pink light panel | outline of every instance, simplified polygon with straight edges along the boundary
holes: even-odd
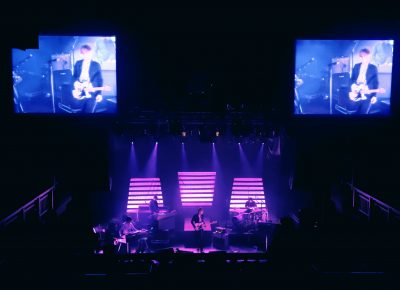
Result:
[[[263,182],[262,178],[234,178],[230,203],[230,209],[234,209],[245,208],[245,204],[250,196],[256,202],[258,207],[265,207],[265,196],[264,191]]]
[[[158,203],[161,208],[163,205],[163,200],[161,187],[160,178],[130,178],[127,208],[127,213],[137,213],[139,206],[144,205],[148,205],[153,196],[157,195],[158,199]]]
[[[199,207],[212,206],[213,198],[215,190],[215,186],[216,172],[178,172],[179,189],[180,193],[182,206],[193,207]]]

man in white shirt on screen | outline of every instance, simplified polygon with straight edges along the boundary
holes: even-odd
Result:
[[[361,58],[361,62],[354,65],[352,72],[350,83],[350,91],[349,95],[350,99],[350,104],[354,105],[356,114],[368,114],[372,104],[375,104],[377,101],[376,92],[369,92],[361,88],[366,88],[369,90],[378,90],[379,83],[378,78],[378,70],[376,66],[370,63],[371,61],[371,56],[370,51],[366,48],[362,48],[359,53],[359,57]]]
[[[80,50],[82,57],[82,59],[76,62],[74,68],[74,73],[73,78],[75,91],[78,88],[87,87],[88,84],[91,87],[97,88],[101,88],[103,85],[103,80],[101,68],[100,64],[92,59],[92,48],[86,44],[81,46]],[[78,97],[82,103],[82,112],[87,113],[94,113],[96,105],[96,103],[101,102],[103,98],[102,95],[102,89],[92,91],[88,90],[89,91],[82,90],[82,93]],[[83,97],[86,95],[88,97]]]

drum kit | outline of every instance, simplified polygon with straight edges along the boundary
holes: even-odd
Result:
[[[267,222],[268,218],[268,214],[266,209],[256,208],[258,207],[252,207],[254,208],[242,209],[237,209],[231,210],[232,218],[233,225],[238,229],[246,231],[247,230],[256,228],[259,222]]]

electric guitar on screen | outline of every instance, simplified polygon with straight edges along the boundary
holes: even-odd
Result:
[[[194,223],[195,227],[195,231],[197,231],[204,230],[206,226],[206,224],[204,221],[200,223]],[[211,221],[209,224],[210,225],[215,224],[218,222],[216,221]]]
[[[95,87],[88,81],[81,82],[77,81],[74,84],[74,89],[72,90],[72,94],[75,99],[82,100],[86,98],[90,98],[92,97],[91,93],[102,90],[107,91],[111,91],[112,88],[109,86]]]
[[[352,101],[356,102],[367,99],[366,94],[377,93],[384,93],[387,91],[383,88],[375,89],[369,89],[367,85],[365,84],[353,84],[351,87],[351,92],[349,92],[349,99]]]

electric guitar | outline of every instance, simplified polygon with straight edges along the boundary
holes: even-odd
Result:
[[[206,223],[204,221],[200,223],[194,223],[195,227],[195,231],[199,231],[204,229],[206,227]],[[212,221],[208,224],[213,225],[211,224],[215,224],[218,222],[216,221]]]
[[[91,93],[93,92],[102,90],[107,91],[111,91],[111,87],[109,86],[95,87],[88,81],[81,82],[77,81],[74,84],[74,90],[72,90],[72,94],[75,99],[82,100],[86,98],[90,98],[92,97]]]
[[[353,84],[351,87],[351,91],[349,94],[349,99],[352,101],[356,102],[367,99],[366,94],[377,93],[384,93],[387,91],[383,88],[376,89],[372,89],[370,90],[366,84]]]

